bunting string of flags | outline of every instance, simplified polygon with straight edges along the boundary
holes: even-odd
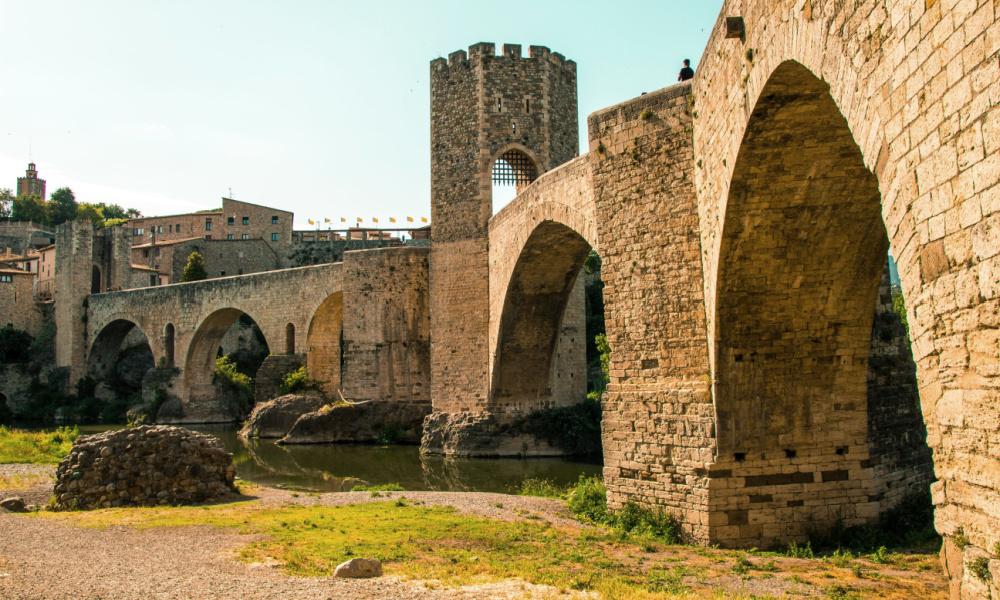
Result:
[[[323,224],[329,224],[333,223],[333,219],[326,217],[313,219],[311,218],[307,219],[308,224],[319,227]],[[412,216],[405,216],[405,223],[416,223],[418,219]],[[365,222],[365,218],[359,216],[354,219],[355,223],[359,226]],[[371,224],[379,224],[380,220],[379,217],[373,216],[368,219]],[[396,224],[401,221],[395,217],[388,217],[388,223]],[[419,222],[423,224],[428,224],[430,220],[426,217],[419,217]],[[339,222],[345,224],[349,223],[348,217],[339,217]]]

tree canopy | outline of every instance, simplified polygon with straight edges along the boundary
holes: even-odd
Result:
[[[35,196],[15,197],[11,189],[0,189],[0,218],[8,218],[15,221],[31,221],[41,225],[54,226],[70,220],[85,219],[103,228],[123,224],[127,219],[140,217],[142,213],[132,208],[127,209],[117,204],[78,202],[71,188],[60,188],[53,193],[49,202]]]
[[[207,273],[204,258],[199,252],[193,251],[189,256],[181,277],[181,282],[199,281],[207,278]]]

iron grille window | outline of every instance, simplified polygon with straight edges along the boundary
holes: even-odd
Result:
[[[494,184],[505,185],[525,185],[534,181],[537,177],[537,171],[533,162],[524,154],[514,149],[503,154],[494,164],[492,174],[492,180]]]

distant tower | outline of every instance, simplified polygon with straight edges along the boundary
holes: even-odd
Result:
[[[29,164],[24,177],[17,178],[17,197],[34,196],[46,200],[46,181],[38,178],[38,175],[35,163],[31,162]]]
[[[492,215],[492,182],[515,185],[520,189],[546,171],[577,157],[579,140],[575,63],[544,47],[530,46],[530,57],[521,57],[521,45],[504,45],[502,56],[496,56],[494,43],[481,43],[431,62],[431,93],[432,245],[430,266],[432,403],[435,411],[452,412],[478,411],[486,408],[489,392],[489,293],[488,222]]]

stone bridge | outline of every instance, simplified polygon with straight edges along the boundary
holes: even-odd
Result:
[[[145,335],[160,373],[166,373],[170,395],[181,401],[185,414],[174,420],[201,422],[233,419],[212,402],[218,394],[213,383],[215,360],[224,335],[242,314],[252,318],[265,338],[270,354],[264,363],[275,362],[286,371],[305,362],[311,378],[317,380],[327,392],[358,400],[429,401],[426,283],[428,250],[415,247],[346,252],[344,262],[155,287],[90,295],[87,300],[86,325],[87,355],[80,371],[102,381],[114,366],[124,339],[136,328]]]
[[[869,522],[924,485],[905,456],[922,443],[921,433],[886,453],[872,424],[873,400],[868,396],[873,320],[887,250],[898,264],[919,384],[919,406],[933,458],[936,528],[947,537],[943,553],[956,597],[979,597],[988,591],[962,564],[990,557],[1000,532],[1000,59],[1000,6],[993,0],[906,1],[728,0],[722,9],[695,79],[597,112],[588,117],[589,153],[580,159],[565,141],[576,124],[571,109],[557,106],[575,80],[575,64],[547,50],[479,44],[432,63],[432,197],[435,228],[431,262],[432,396],[435,410],[445,413],[522,413],[565,402],[555,380],[578,272],[589,247],[601,253],[612,377],[604,402],[605,481],[613,507],[631,499],[678,513],[693,539],[728,545],[766,545],[804,536],[808,528]],[[499,177],[517,181],[519,197],[490,219],[491,186]],[[531,107],[545,106],[547,119],[537,119]]]

